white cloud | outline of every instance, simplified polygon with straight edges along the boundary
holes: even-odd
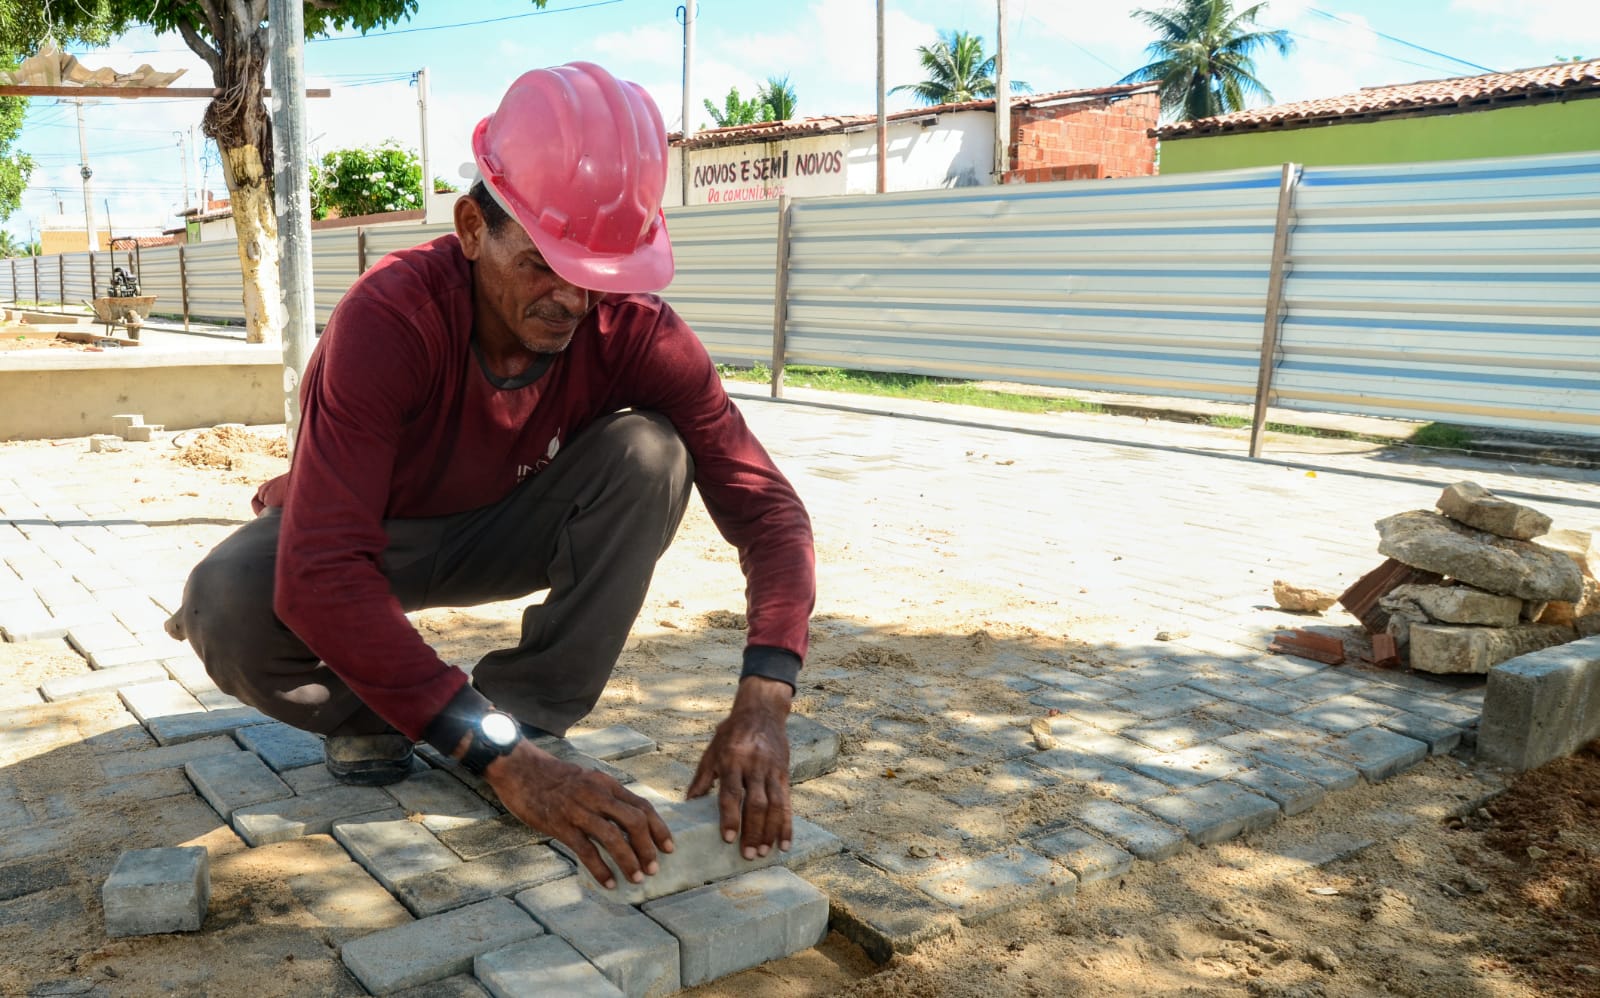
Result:
[[[1551,54],[1542,61],[1549,63],[1562,56],[1600,57],[1600,5],[1593,0],[1525,0],[1511,5],[1498,0],[1451,0],[1450,9],[1452,14],[1479,19],[1479,26],[1487,33],[1516,35],[1549,48]],[[1580,51],[1567,51],[1576,46]]]

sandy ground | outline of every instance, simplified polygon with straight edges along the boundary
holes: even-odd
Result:
[[[878,969],[836,935],[816,950],[697,990],[701,995],[821,996],[1028,995],[1505,996],[1600,995],[1600,759],[1585,755],[1524,778],[1500,797],[1497,781],[1455,758],[1437,758],[1386,784],[1336,793],[1316,809],[1232,844],[1195,850],[1065,898],[1029,905]],[[337,846],[323,836],[256,850],[244,849],[177,776],[169,798],[134,803],[103,791],[87,806],[74,802],[75,779],[96,752],[116,751],[129,729],[114,698],[89,698],[74,738],[6,770],[22,797],[36,802],[59,796],[70,831],[36,875],[65,863],[61,886],[0,906],[0,994],[359,995],[337,962],[341,939],[403,920],[404,912],[368,881],[336,895],[339,912],[318,911],[309,887],[347,867]],[[795,788],[796,809],[848,839],[891,849],[942,848],[940,825],[953,822],[968,840],[1004,842],[1051,812],[1048,795],[952,814],[939,796],[983,776],[930,718],[957,717],[967,731],[997,737],[1023,729],[1034,707],[988,674],[999,658],[1091,657],[1112,619],[1053,620],[1025,599],[999,605],[942,576],[935,600],[921,571],[866,573],[846,545],[818,551],[834,611],[819,614],[796,708],[845,735],[840,771]],[[696,502],[665,561],[610,688],[588,725],[629,724],[660,742],[646,780],[666,791],[681,790],[733,689],[742,639],[742,583],[735,559]],[[253,486],[284,466],[280,444],[236,437],[202,446],[189,434],[107,454],[89,454],[84,440],[0,444],[0,468],[56,480],[92,481],[195,558],[249,516]],[[97,889],[119,850],[158,842],[208,845],[215,894],[204,932],[197,935],[106,942]],[[416,624],[447,660],[466,667],[516,634],[519,606],[501,605],[417,614]],[[15,709],[44,678],[82,669],[60,641],[0,646],[0,704]],[[836,608],[881,606],[884,592],[906,593],[894,618],[842,614]],[[1307,862],[1308,849],[1353,853],[1322,866]],[[1093,787],[1073,786],[1047,794],[1093,793]]]

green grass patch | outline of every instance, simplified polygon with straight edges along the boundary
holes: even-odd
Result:
[[[1449,424],[1435,422],[1423,425],[1413,432],[1409,438],[1409,443],[1420,446],[1445,449],[1464,450],[1472,444],[1473,438],[1470,432],[1462,427]]]
[[[1069,398],[1013,393],[977,387],[973,382],[900,373],[873,372],[825,367],[794,365],[785,368],[784,382],[789,386],[827,391],[973,406],[1024,413],[1081,412],[1097,413],[1105,411],[1102,406]],[[725,379],[766,384],[771,381],[771,370],[762,363],[749,368],[737,368],[719,364],[719,371]]]

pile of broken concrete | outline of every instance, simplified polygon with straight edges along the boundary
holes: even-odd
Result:
[[[1418,509],[1378,520],[1379,551],[1391,559],[1347,590],[1340,600],[1373,633],[1374,658],[1425,672],[1483,674],[1501,661],[1600,632],[1600,555],[1593,532],[1567,529],[1551,532],[1552,519],[1538,510],[1503,499],[1474,483],[1462,482],[1446,487],[1438,502],[1438,512]]]

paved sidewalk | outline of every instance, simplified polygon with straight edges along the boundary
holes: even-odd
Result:
[[[822,592],[819,613],[891,631],[902,618],[935,619],[956,578],[966,606],[1017,605],[1011,623],[1061,638],[1060,650],[1032,656],[1002,651],[965,673],[907,677],[904,706],[919,719],[866,718],[887,740],[940,725],[941,686],[966,681],[999,681],[1019,696],[1015,711],[962,721],[977,736],[963,765],[981,777],[944,798],[954,809],[979,808],[1047,786],[1078,781],[1096,791],[1020,841],[953,832],[951,849],[927,857],[877,851],[872,840],[846,835],[850,858],[916,900],[918,925],[979,920],[1022,900],[1041,898],[1186,849],[1260,829],[1361,780],[1378,781],[1472,740],[1483,684],[1315,664],[1263,651],[1272,630],[1309,621],[1267,608],[1273,577],[1338,591],[1379,562],[1373,520],[1402,510],[1431,507],[1442,484],[1466,477],[1530,501],[1570,524],[1600,524],[1600,473],[1523,468],[1431,456],[1421,461],[1338,441],[1275,440],[1266,461],[1244,461],[1239,436],[1212,429],[1077,414],[1027,417],[933,405],[848,399],[861,412],[819,407],[810,393],[798,404],[741,399],[741,409],[805,498],[817,527]],[[179,844],[210,812],[171,767],[248,748],[302,796],[319,793],[314,746],[250,736],[265,719],[214,691],[195,658],[160,632],[193,556],[102,491],[89,472],[66,482],[9,478],[0,469],[0,626],[15,640],[66,640],[85,657],[83,672],[57,689],[59,704],[0,680],[0,872],[51,861],[70,841],[71,812],[84,801],[21,802],[5,771],[46,750],[85,751],[107,778],[93,793],[139,795],[160,825],[130,830],[129,844]],[[882,581],[846,606],[829,593],[841,572]],[[675,676],[678,693],[718,690],[727,677]],[[837,904],[851,905],[851,878],[816,874]],[[1042,718],[1057,747],[1039,752],[1025,722]],[[818,666],[806,674],[848,690],[848,670]],[[0,897],[0,926],[21,911],[10,892]],[[299,834],[328,830],[325,811],[301,823]],[[391,807],[387,797],[332,816]],[[1337,612],[1317,624],[1351,624]],[[826,829],[830,814],[809,814]]]

